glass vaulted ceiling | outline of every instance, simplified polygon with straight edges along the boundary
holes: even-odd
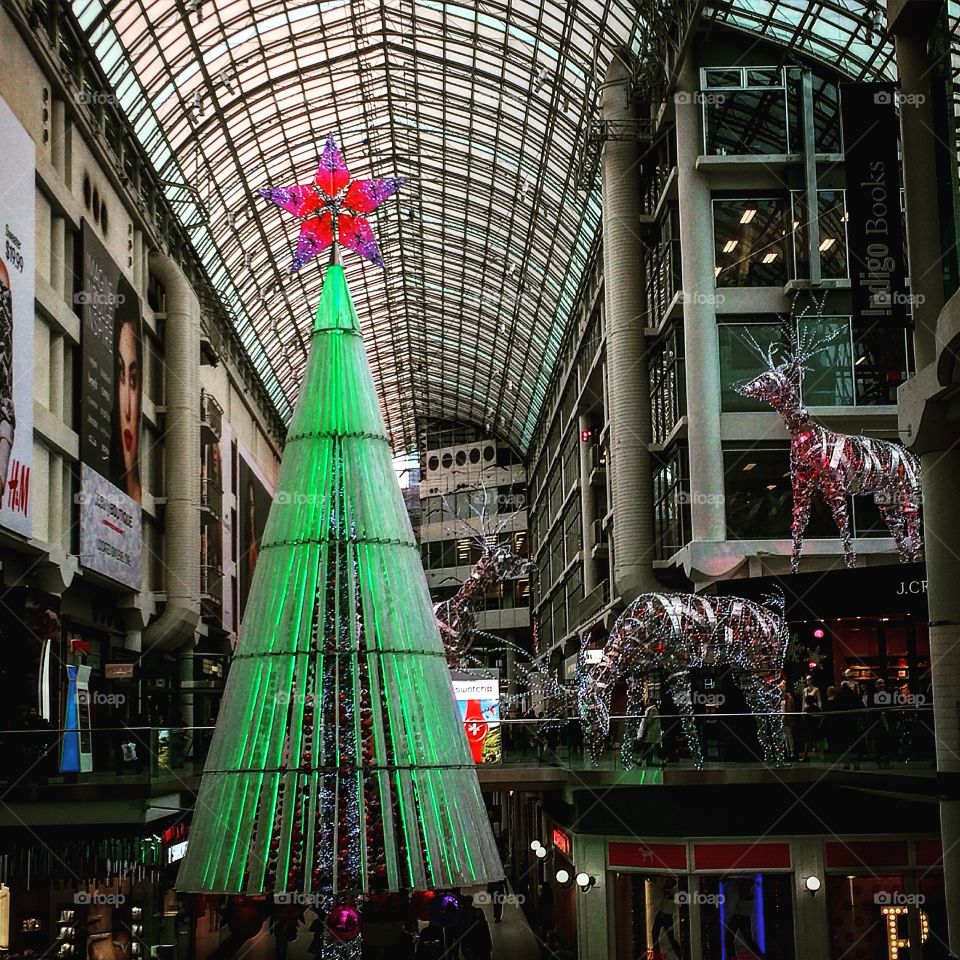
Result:
[[[599,195],[579,193],[573,184],[583,133],[604,72],[616,50],[627,47],[640,56],[654,49],[678,0],[495,0],[465,5],[423,0],[73,0],[73,9],[219,290],[238,319],[239,333],[282,416],[288,416],[296,396],[313,306],[318,299],[322,273],[317,262],[287,276],[296,223],[255,194],[257,187],[302,182],[312,175],[325,135],[337,134],[354,176],[404,176],[406,187],[375,215],[375,230],[388,265],[385,271],[349,256],[347,268],[395,448],[413,448],[417,418],[428,416],[485,424],[525,451],[534,427],[599,221]],[[859,77],[888,70],[890,53],[874,37],[877,3],[737,0],[705,4],[705,17],[797,47]]]

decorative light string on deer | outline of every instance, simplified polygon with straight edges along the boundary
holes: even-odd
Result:
[[[856,555],[850,537],[849,496],[871,494],[896,545],[902,563],[923,558],[921,519],[921,479],[919,459],[900,445],[886,440],[834,432],[813,419],[802,401],[802,387],[807,361],[830,345],[831,338],[805,338],[800,331],[800,322],[816,305],[818,316],[822,315],[822,303],[807,306],[794,321],[787,321],[785,348],[775,345],[763,351],[751,336],[747,339],[768,368],[756,377],[733,386],[739,394],[768,402],[780,415],[790,435],[790,472],[792,488],[792,573],[798,573],[804,538],[815,496],[820,496],[829,508],[841,538],[847,568],[856,566]]]
[[[479,533],[463,519],[459,518],[469,537],[478,548],[480,557],[474,568],[452,597],[433,605],[449,668],[480,665],[467,659],[469,652],[478,637],[485,636],[496,643],[500,639],[478,630],[476,612],[485,597],[498,583],[525,576],[530,569],[530,560],[517,554],[511,541],[501,542],[498,537],[514,516],[513,512],[504,514],[492,525],[488,506],[489,496],[486,488],[482,487],[482,506],[478,507],[471,497],[470,506],[472,518],[479,521]],[[455,517],[455,512],[444,496],[443,503],[449,513]],[[451,530],[454,537],[463,531]]]
[[[643,709],[644,692],[653,681],[662,680],[681,715],[684,732],[695,767],[703,766],[703,755],[695,720],[695,699],[690,672],[694,668],[731,668],[756,721],[758,738],[765,762],[777,765],[786,763],[779,686],[789,635],[785,621],[783,596],[773,597],[763,604],[739,598],[650,593],[636,597],[614,624],[598,664],[588,667],[582,650],[578,672],[578,706],[587,746],[594,766],[599,763],[610,729],[612,694],[619,683],[626,682],[628,719],[622,754],[625,766],[632,766],[632,744]]]

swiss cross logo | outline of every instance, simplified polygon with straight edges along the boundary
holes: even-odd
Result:
[[[25,517],[28,513],[30,481],[30,468],[18,460],[13,460],[6,486],[6,503],[7,508],[15,512],[22,513]]]

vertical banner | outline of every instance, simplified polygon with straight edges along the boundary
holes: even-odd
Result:
[[[237,616],[241,622],[259,555],[260,546],[273,496],[265,479],[253,462],[252,458],[247,458],[241,448],[238,469],[238,607]]]
[[[0,98],[0,142],[3,146],[3,158],[0,164],[0,360],[0,526],[28,537],[32,535],[32,513],[30,495],[33,436],[33,369],[35,242],[35,148],[32,140],[4,101]]]
[[[845,158],[847,227],[854,327],[862,330],[872,328],[903,328],[908,322],[905,287],[906,265],[900,199],[900,176],[898,155],[899,125],[896,109],[898,94],[893,84],[842,83],[840,87],[842,126]]]
[[[142,487],[139,456],[141,427],[143,352],[140,301],[133,289],[85,220],[82,224],[82,259],[81,290],[75,297],[82,310],[81,343],[81,431],[80,562],[85,566],[134,589],[140,589],[142,537],[141,518]]]

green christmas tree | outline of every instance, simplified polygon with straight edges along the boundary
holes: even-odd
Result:
[[[357,318],[342,266],[334,261],[327,269],[297,406],[290,426],[276,496],[270,511],[242,627],[196,805],[187,853],[176,884],[181,891],[256,894],[292,891],[317,894],[332,906],[380,890],[433,889],[484,883],[504,875],[455,702],[417,546],[402,497]],[[338,181],[321,162],[315,190],[334,199],[331,236],[370,258],[371,237],[353,223],[347,232],[344,207],[356,185]],[[302,186],[269,194],[286,209],[303,208]],[[304,219],[298,261],[306,250],[302,235],[317,228]]]

